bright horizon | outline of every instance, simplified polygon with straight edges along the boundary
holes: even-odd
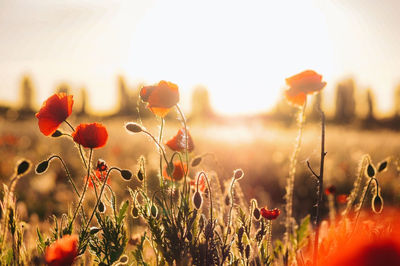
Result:
[[[2,46],[0,53],[0,102],[17,103],[20,80],[25,73],[30,75],[37,90],[37,105],[47,98],[61,81],[69,83],[73,93],[84,87],[88,90],[89,104],[94,110],[105,111],[112,109],[116,105],[117,75],[124,75],[130,89],[139,83],[152,84],[164,79],[178,84],[181,94],[181,103],[186,110],[190,109],[190,93],[196,85],[203,85],[208,88],[213,108],[221,114],[238,114],[264,112],[272,109],[281,96],[285,78],[306,69],[313,69],[323,75],[328,84],[324,94],[327,99],[333,96],[335,83],[346,76],[353,76],[360,91],[372,87],[377,98],[377,108],[380,113],[388,112],[393,108],[392,97],[394,88],[400,81],[400,35],[396,27],[400,22],[397,12],[400,8],[400,2],[392,0],[384,5],[372,0],[306,1],[136,1],[81,1],[75,0],[66,2],[18,0],[0,3],[0,39]],[[326,100],[328,108],[331,100]]]

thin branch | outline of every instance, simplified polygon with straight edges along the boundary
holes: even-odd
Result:
[[[307,165],[309,169],[312,173],[317,179],[319,182],[320,177],[314,172],[311,166],[309,161],[307,159]]]

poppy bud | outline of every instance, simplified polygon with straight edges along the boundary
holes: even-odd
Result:
[[[366,170],[367,176],[371,178],[375,176],[375,168],[370,164],[369,164]]]
[[[200,209],[203,200],[201,195],[199,191],[196,191],[193,197],[193,203],[196,209]]]
[[[22,160],[18,165],[17,170],[17,175],[21,175],[25,173],[29,170],[30,166],[30,162],[26,160]]]
[[[194,167],[198,166],[201,162],[202,161],[202,157],[199,156],[199,157],[194,158],[191,163],[191,166]]]
[[[156,218],[158,214],[158,210],[156,206],[153,204],[151,207],[150,212],[151,210],[151,215],[155,218]]]
[[[235,170],[234,171],[234,178],[237,180],[239,180],[243,178],[244,177],[244,173],[242,169],[237,169]]]
[[[133,133],[139,133],[143,131],[143,129],[139,124],[131,122],[130,122],[125,125],[126,130]]]
[[[203,213],[200,217],[199,222],[199,231],[202,231],[204,228],[206,218],[205,217]]]
[[[119,264],[124,265],[128,263],[129,259],[127,255],[122,255],[124,256],[121,256],[119,260]]]
[[[57,130],[50,136],[56,138],[62,136],[62,132],[58,130]]]
[[[36,170],[35,170],[37,174],[39,174],[44,173],[47,169],[49,165],[49,161],[48,160],[44,160],[46,161],[43,161],[37,165]]]
[[[100,213],[104,213],[106,209],[106,208],[103,202],[101,201],[100,201],[98,206],[98,210]]]
[[[255,209],[254,207],[253,213],[253,217],[256,218],[254,219],[258,221],[260,218],[261,216],[260,211],[257,207]]]
[[[139,211],[137,207],[135,206],[134,205],[131,211],[131,214],[133,218],[138,218],[139,216]]]
[[[143,181],[144,180],[144,176],[142,170],[140,169],[137,174],[138,179],[139,181]]]
[[[381,213],[383,209],[383,200],[380,194],[376,195],[375,195],[372,200],[371,207],[372,205],[372,210],[376,213]]]
[[[99,232],[101,229],[97,227],[94,226],[90,228],[90,234],[93,235]]]
[[[230,199],[229,195],[226,195],[225,199],[225,203],[228,207],[230,204]]]
[[[132,175],[132,173],[128,170],[121,170],[121,172],[120,172],[122,177],[125,181],[129,181],[131,179]]]
[[[378,168],[378,172],[382,172],[382,171],[386,170],[388,163],[386,160],[384,161],[383,161],[379,164]]]

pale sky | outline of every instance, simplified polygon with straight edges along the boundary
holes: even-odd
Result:
[[[17,102],[19,83],[23,74],[30,74],[37,90],[37,105],[52,94],[56,85],[64,81],[70,83],[74,93],[83,86],[88,89],[91,106],[96,110],[110,110],[115,104],[117,75],[123,74],[130,86],[143,82],[151,84],[163,79],[176,83],[180,87],[182,106],[189,108],[191,90],[198,84],[208,86],[213,106],[221,113],[241,113],[265,111],[270,110],[282,93],[284,78],[306,69],[313,69],[322,74],[328,83],[326,97],[328,102],[337,80],[349,76],[354,77],[360,90],[370,87],[376,92],[379,110],[385,112],[392,108],[393,87],[400,82],[400,18],[400,0],[322,0],[285,1],[255,0],[238,1],[206,0],[199,1],[183,0],[179,1],[155,0],[116,1],[98,0],[0,0],[0,101],[10,103]]]

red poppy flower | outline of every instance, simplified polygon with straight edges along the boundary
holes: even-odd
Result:
[[[281,211],[277,208],[273,209],[274,210],[269,210],[265,207],[264,207],[260,209],[260,212],[263,217],[268,220],[273,220],[277,218],[280,214]]]
[[[101,159],[100,158],[97,162],[96,170],[103,172],[107,172],[108,168],[108,167],[105,161]]]
[[[80,124],[72,134],[73,140],[77,143],[81,145],[86,148],[98,148],[103,147],[106,143],[108,138],[108,134],[106,129],[102,124],[98,123],[92,123],[90,124]]]
[[[199,181],[198,187],[199,191],[203,193],[206,191],[207,187],[206,181],[203,175],[201,175],[201,178],[200,176],[198,183]],[[190,181],[190,185],[193,190],[197,190],[197,179],[195,179]]]
[[[164,178],[169,180],[180,181],[184,177],[186,170],[187,172],[187,168],[186,164],[181,165],[180,161],[177,161],[173,163],[174,165],[174,169],[172,173],[172,177],[168,175],[166,166],[164,167],[163,174]]]
[[[176,84],[162,80],[157,85],[153,86],[143,86],[140,92],[140,96],[143,101],[148,103],[147,107],[156,115],[162,117],[168,114],[171,108],[177,104],[179,100],[179,94],[178,87]]]
[[[328,196],[336,193],[336,187],[333,185],[331,185],[325,189],[325,194]]]
[[[307,95],[317,92],[321,90],[325,87],[326,83],[322,81],[322,76],[312,70],[307,70],[300,73],[290,77],[286,79],[286,83],[290,88],[285,91],[285,95],[288,101],[293,104],[298,106],[304,105]]]
[[[92,182],[92,178],[94,179],[95,184],[100,183],[102,184],[103,183],[107,173],[106,171],[102,171],[96,170],[95,173],[96,174],[91,176],[93,177],[91,178],[89,178],[88,185],[89,187],[93,188],[94,186]],[[107,184],[110,185],[111,181],[110,180],[110,175],[107,180]],[[87,176],[86,177],[87,179]]]
[[[174,151],[176,151],[183,152],[186,148],[186,137],[185,130],[183,127],[181,130],[180,128],[176,135],[165,143],[168,147]],[[187,138],[188,152],[189,152],[193,151],[194,147],[194,145],[193,141],[189,132],[187,132]]]
[[[63,238],[59,239],[50,246],[46,248],[45,255],[45,260],[48,265],[53,266],[57,266],[72,265],[75,258],[78,254],[78,235],[64,235]]]
[[[38,123],[40,131],[45,135],[48,136],[55,132],[62,122],[72,113],[73,99],[73,95],[68,95],[68,96],[64,93],[58,93],[48,98],[43,104],[39,112],[35,115],[38,119]]]

